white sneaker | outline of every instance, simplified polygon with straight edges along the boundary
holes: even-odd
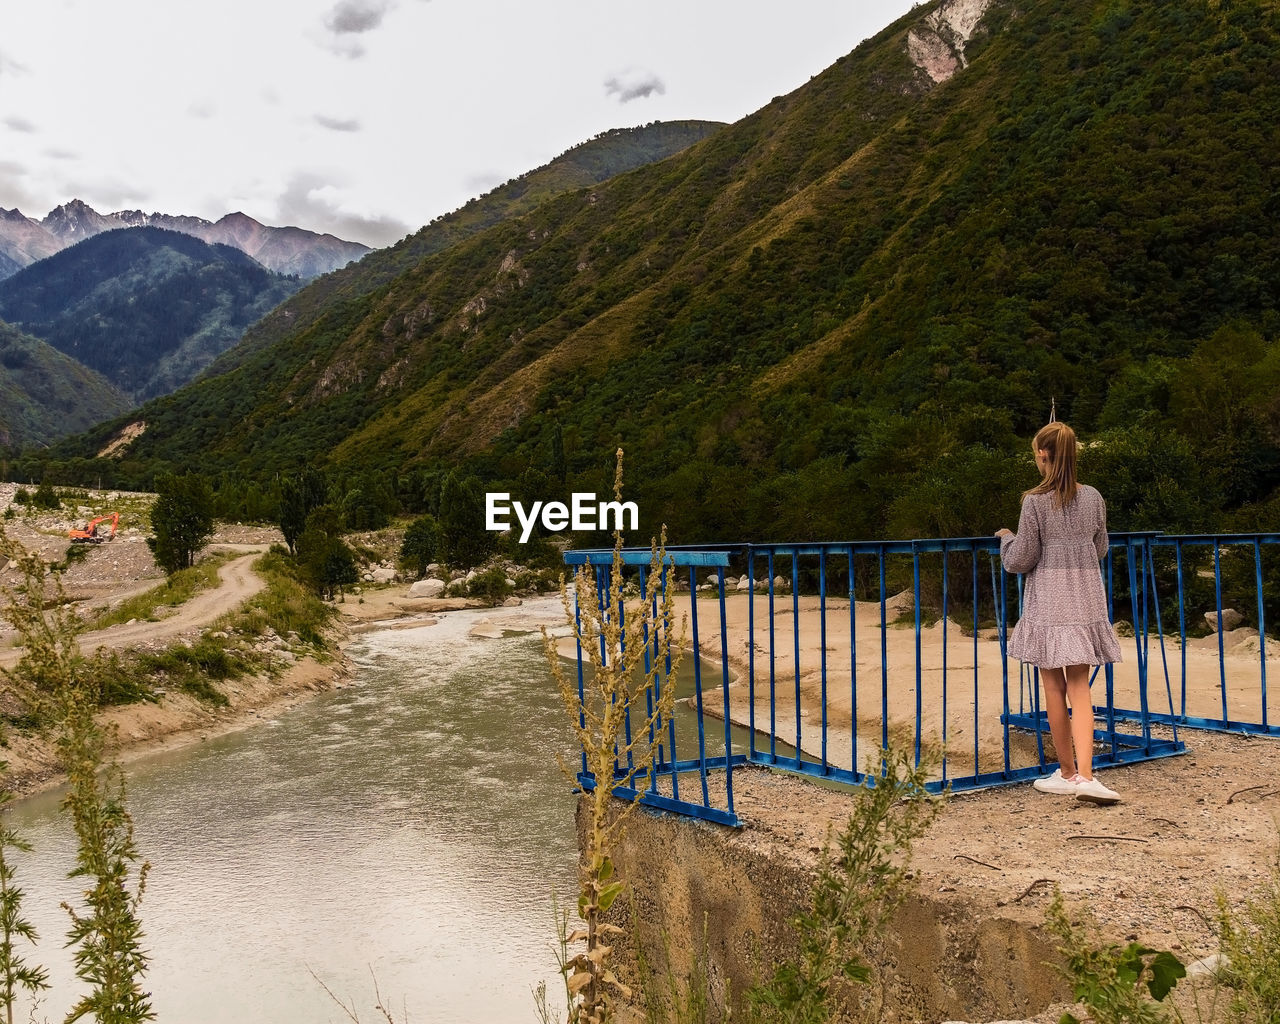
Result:
[[[1121,798],[1119,794],[1107,787],[1095,777],[1091,779],[1084,780],[1075,787],[1076,800],[1103,805],[1114,804],[1120,802]]]
[[[1074,775],[1072,779],[1064,778],[1060,769],[1056,769],[1051,775],[1034,780],[1033,788],[1041,792],[1059,795],[1073,795],[1078,792],[1079,786],[1075,780],[1079,777]]]

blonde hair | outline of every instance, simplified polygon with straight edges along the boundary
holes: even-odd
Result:
[[[1033,453],[1045,452],[1047,457],[1042,482],[1023,493],[1023,498],[1034,494],[1053,493],[1055,506],[1062,508],[1070,504],[1075,498],[1078,486],[1076,469],[1077,459],[1076,433],[1066,424],[1061,422],[1051,422],[1038,431],[1032,442]]]

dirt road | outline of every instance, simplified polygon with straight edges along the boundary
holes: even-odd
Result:
[[[158,621],[140,621],[83,634],[78,638],[81,650],[88,655],[102,647],[118,649],[169,639],[210,624],[226,613],[232,611],[265,587],[265,581],[252,571],[251,567],[256,558],[267,549],[265,545],[226,545],[225,549],[249,551],[220,568],[218,587],[198,593],[169,616]],[[22,653],[20,649],[0,651],[0,667],[10,668],[17,663]]]

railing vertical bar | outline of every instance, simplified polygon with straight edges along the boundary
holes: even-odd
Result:
[[[1178,727],[1172,694],[1166,649],[1165,645],[1154,554],[1155,544],[1148,542],[1147,549],[1151,595],[1157,629],[1157,635],[1166,686],[1166,693],[1173,740],[1177,741]]]
[[[748,734],[748,757],[753,763],[756,759],[755,720],[755,626],[754,617],[755,595],[755,553],[750,545],[747,549],[748,574],[752,584],[748,594],[748,714],[749,721]]]
[[[604,624],[608,621],[612,621],[612,578],[611,567],[596,566],[597,598],[601,621],[601,630],[600,643],[602,668],[608,665],[608,652],[604,628]],[[615,739],[614,748],[614,768],[615,774],[621,772],[621,767],[617,759],[617,744]]]
[[[1217,633],[1220,671],[1220,685],[1223,725],[1227,728],[1229,721],[1227,701],[1226,666],[1224,649],[1225,641],[1223,634],[1223,609],[1220,558],[1220,541],[1215,536],[1214,543],[1214,563],[1215,597],[1217,624]]]
[[[882,732],[881,750],[887,750],[889,745],[888,738],[888,669],[887,646],[886,585],[885,549],[883,545],[878,545],[879,573],[880,621],[882,692],[881,720]]]
[[[1111,755],[1113,760],[1118,748],[1115,727],[1114,702],[1114,664],[1106,663],[1104,672],[1106,684],[1106,709]],[[1108,619],[1114,623],[1114,560],[1112,550],[1109,546],[1106,555],[1106,584],[1108,604]]]
[[[648,618],[642,615],[643,662],[644,676],[646,681],[645,696],[649,749],[655,753],[648,773],[649,783],[648,790],[656,792],[657,766],[661,763],[659,738],[660,732],[655,733],[654,701],[658,679],[658,674],[651,649],[650,621],[656,621],[657,600],[655,595],[647,594],[647,576],[642,570],[639,575],[640,601],[642,608],[647,602],[650,606]],[[657,644],[657,631],[655,627],[652,634],[652,642]]]
[[[702,686],[701,680],[699,630],[698,625],[696,569],[690,566],[691,598],[691,616],[696,709],[697,717],[699,760],[699,773],[704,807],[710,807],[707,766]]]
[[[942,635],[943,639],[942,662],[942,692],[941,696],[942,728],[942,780],[944,787],[947,781],[948,766],[947,761],[948,715],[947,705],[948,669],[948,617],[949,613],[948,594],[948,569],[949,555],[947,545],[944,541],[942,555]]]
[[[672,798],[679,800],[679,774],[676,768],[677,761],[675,715],[674,712],[667,718],[668,736],[671,754],[671,766]],[[676,686],[675,681],[672,677],[672,664],[670,652],[670,643],[666,644],[664,681],[665,685]],[[672,573],[672,582],[668,584],[668,568],[664,565],[661,571],[662,593],[666,594],[668,585],[675,586],[675,581],[679,575]],[[690,588],[691,604],[696,603],[696,590]]]
[[[768,601],[769,623],[769,670],[770,712],[770,757],[776,760],[776,738],[777,734],[776,715],[776,639],[775,635],[774,554],[771,548],[767,560],[769,574]]]
[[[912,550],[913,568],[913,589],[915,648],[915,715],[914,762],[918,767],[921,757],[922,723],[922,694],[923,684],[921,638],[921,598],[920,555],[919,551]]]
[[[1261,724],[1265,730],[1268,726],[1268,713],[1266,659],[1266,627],[1261,549],[1261,541],[1256,537],[1254,540],[1257,595],[1258,629],[1260,664],[1261,696]]]
[[[1187,634],[1186,630],[1184,574],[1182,555],[1182,541],[1179,539],[1174,541],[1175,551],[1179,615],[1180,656],[1181,670],[1181,714],[1184,718],[1187,713]]]
[[[730,684],[728,658],[727,617],[725,601],[725,570],[722,565],[718,570],[720,622],[722,679],[725,764],[726,778],[726,796],[728,812],[733,813],[733,771],[732,722],[729,690]],[[752,566],[748,563],[748,578],[753,584],[754,578],[751,573]]]
[[[821,761],[824,772],[828,770],[828,722],[826,632],[826,550],[825,546],[820,549],[819,556],[820,637],[821,705]]]
[[[851,689],[851,713],[852,751],[850,769],[856,775],[858,771],[858,730],[857,669],[855,568],[854,549],[851,545],[848,550],[849,631],[850,635]]]
[[[625,569],[623,579],[623,585],[619,586],[617,597],[617,609],[619,629],[619,656],[622,669],[626,670],[627,664],[624,594],[625,584]],[[628,773],[634,773],[634,753],[632,739],[631,706],[629,701],[625,704],[623,720]]]
[[[998,607],[997,618],[1001,660],[1003,704],[1002,727],[1003,757],[1003,770],[1006,775],[1011,771],[1009,716],[1011,710],[1009,699],[1007,638],[1007,573],[1000,571],[998,583]],[[992,559],[992,571],[995,576],[995,559]],[[997,593],[995,582],[993,578],[993,594]]]
[[[973,716],[974,776],[978,775],[980,770],[979,741],[979,654],[978,648],[979,636],[979,605],[980,597],[978,568],[979,550],[975,547],[972,551],[972,634],[973,660]]]
[[[796,754],[798,760],[803,760],[802,743],[802,731],[800,667],[800,633],[799,602],[798,553],[793,552],[791,556],[792,594],[792,610],[794,677]]]
[[[578,598],[579,586],[574,586],[575,643],[577,658],[577,670],[579,705],[579,722],[580,728],[585,730],[585,695],[584,674],[581,639],[582,635],[582,629],[580,609]],[[581,757],[583,775],[589,775],[589,769],[585,747],[583,747]]]
[[[1127,571],[1130,591],[1131,617],[1134,628],[1139,690],[1140,713],[1143,739],[1149,747],[1150,740],[1150,726],[1148,706],[1146,660],[1147,649],[1146,642],[1147,627],[1146,616],[1146,587],[1142,586],[1141,606],[1139,602],[1139,586],[1142,581],[1135,563],[1135,554],[1142,558],[1143,541],[1130,541],[1127,550]]]

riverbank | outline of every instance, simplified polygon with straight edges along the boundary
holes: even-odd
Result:
[[[333,606],[339,614],[332,627],[331,645],[335,655],[326,661],[305,657],[272,673],[243,677],[219,685],[229,701],[227,707],[217,707],[183,692],[166,692],[158,702],[143,702],[103,709],[98,718],[116,737],[115,756],[124,764],[158,751],[176,749],[255,725],[290,709],[320,693],[347,685],[353,673],[343,651],[354,636],[376,630],[398,630],[433,625],[443,613],[469,608],[484,608],[483,602],[463,598],[423,599],[408,597],[408,585],[396,585],[347,596]],[[1,752],[10,790],[20,798],[58,787],[65,782],[50,738],[11,731]],[[537,598],[522,606],[493,609],[477,622],[472,632],[483,637],[496,621],[498,637],[505,631],[534,631],[541,625],[554,626],[563,620],[559,597]]]
[[[98,720],[116,736],[115,757],[124,764],[162,749],[175,749],[251,726],[291,708],[314,695],[344,685],[350,673],[344,658],[338,657],[324,664],[308,657],[272,675],[246,677],[221,684],[229,705],[219,708],[185,693],[166,693],[157,703],[145,702],[103,709]],[[65,781],[50,737],[10,730],[2,751],[8,787],[19,798],[61,786]]]

